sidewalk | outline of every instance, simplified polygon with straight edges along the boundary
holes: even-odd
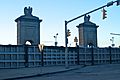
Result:
[[[77,65],[75,66],[71,66],[67,69],[66,70],[65,66],[55,66],[45,67],[47,66],[43,67],[29,68],[25,68],[11,69],[0,69],[0,80],[7,80],[10,79],[8,80],[12,79],[11,80],[15,79],[19,79],[23,78],[27,77],[25,78],[29,77],[42,76],[43,75],[52,74],[64,72],[77,69],[83,67],[79,65],[80,66]]]

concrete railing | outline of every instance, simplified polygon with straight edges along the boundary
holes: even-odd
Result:
[[[15,45],[0,45],[0,68],[13,68],[30,67],[34,67],[41,66],[42,62],[43,64],[43,66],[61,65],[65,65],[65,48],[63,47],[45,46],[44,48],[43,57],[43,62],[41,61],[42,57],[40,52],[38,46],[31,46]],[[81,48],[69,47],[68,50],[68,64],[71,65],[88,65],[101,64],[105,64],[120,63],[120,48]]]

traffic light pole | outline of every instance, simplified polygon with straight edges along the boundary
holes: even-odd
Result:
[[[68,68],[68,50],[67,43],[68,45],[67,33],[67,21],[65,21],[65,68]]]
[[[103,6],[100,7],[90,11],[84,14],[72,19],[68,21],[65,21],[65,67],[68,68],[68,50],[67,46],[68,42],[67,35],[67,24],[77,19],[89,14],[96,11],[105,7],[107,7],[111,6],[116,2],[117,4],[118,6],[118,4],[120,1],[120,0],[116,0],[116,1],[112,1]]]

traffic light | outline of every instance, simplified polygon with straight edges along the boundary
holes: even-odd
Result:
[[[67,37],[71,36],[71,33],[69,29],[67,31]]]
[[[107,12],[103,7],[103,12],[102,10],[103,14],[103,19],[107,18],[106,14],[107,16],[106,12]]]
[[[117,6],[120,5],[120,0],[117,0]]]

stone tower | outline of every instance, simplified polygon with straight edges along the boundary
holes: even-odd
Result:
[[[88,47],[92,46],[97,47],[97,28],[100,27],[96,25],[96,24],[89,21],[90,20],[90,16],[88,15],[87,17],[85,14],[84,19],[84,23],[82,23],[75,27],[79,28],[78,29],[79,35],[79,46],[82,47]]]
[[[24,15],[21,16],[16,19],[15,22],[17,22],[17,44],[20,45],[26,44],[27,41],[31,43],[31,45],[36,45],[40,44],[40,22],[42,22],[42,20],[41,20],[37,17],[32,15],[32,8],[30,7],[27,8],[26,6],[24,9]]]

